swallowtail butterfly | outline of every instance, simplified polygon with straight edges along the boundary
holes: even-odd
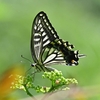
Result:
[[[51,71],[55,70],[54,68],[50,67],[49,66],[53,64],[63,64],[72,66],[73,65],[78,65],[78,61],[80,57],[84,56],[83,54],[79,54],[77,49],[76,51],[72,50],[75,47],[67,41],[64,41],[58,37],[57,33],[50,22],[46,14],[42,11],[38,13],[35,18],[32,25],[31,43],[30,48],[31,46],[31,51],[32,57],[35,63],[36,64],[32,64],[33,67],[36,67],[37,70],[42,71]]]

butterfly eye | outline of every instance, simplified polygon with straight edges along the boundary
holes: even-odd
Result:
[[[34,67],[37,65],[32,63],[31,66]]]

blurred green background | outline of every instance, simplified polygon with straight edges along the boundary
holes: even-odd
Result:
[[[26,70],[27,70],[31,67],[29,62],[23,59],[22,59],[20,55],[24,55],[24,56],[32,61],[32,59],[30,49],[30,45],[31,31],[32,23],[34,18],[38,12],[42,11],[46,12],[50,20],[50,21],[57,32],[61,39],[68,40],[71,44],[75,45],[75,49],[86,55],[86,57],[81,59],[80,58],[79,65],[75,67],[71,67],[60,65],[52,66],[57,69],[62,71],[65,77],[70,77],[70,76],[74,77],[78,80],[79,84],[78,83],[79,87],[98,87],[97,92],[99,89],[99,94],[100,92],[100,41],[100,1],[98,0],[47,0],[43,0],[39,1],[33,0],[0,0],[0,74],[1,74],[13,64],[21,63],[22,60],[24,62],[22,62],[25,66]],[[100,100],[100,96],[97,94],[96,96],[96,89],[95,91],[93,90],[92,96],[88,97],[83,100]],[[23,91],[17,91],[16,95],[20,96],[19,97],[19,98],[23,98],[28,97]],[[37,83],[41,82],[41,77],[37,75],[38,81],[37,79]],[[91,95],[91,91],[89,91],[90,93]]]

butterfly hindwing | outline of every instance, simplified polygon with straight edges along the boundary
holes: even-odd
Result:
[[[65,61],[63,56],[61,52],[58,52],[56,49],[55,51],[48,55],[45,59],[43,63],[47,66],[48,66],[56,64],[65,64]],[[49,50],[49,52],[50,52],[50,51]]]

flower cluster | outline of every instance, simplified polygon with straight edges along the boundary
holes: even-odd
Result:
[[[32,95],[29,91],[30,88],[36,90],[38,92],[46,93],[58,91],[56,90],[64,90],[69,89],[68,86],[70,84],[77,84],[78,83],[76,79],[72,78],[74,79],[68,78],[64,78],[64,77],[61,72],[62,71],[55,71],[57,70],[49,72],[44,72],[42,76],[43,79],[45,79],[45,78],[51,81],[51,85],[49,87],[45,86],[42,86],[38,85],[38,86],[34,84],[33,79],[34,79],[32,75],[23,76],[17,75],[16,76],[15,80],[16,81],[12,82],[12,87],[10,88],[17,89],[21,89],[27,92],[28,95],[32,96]]]

